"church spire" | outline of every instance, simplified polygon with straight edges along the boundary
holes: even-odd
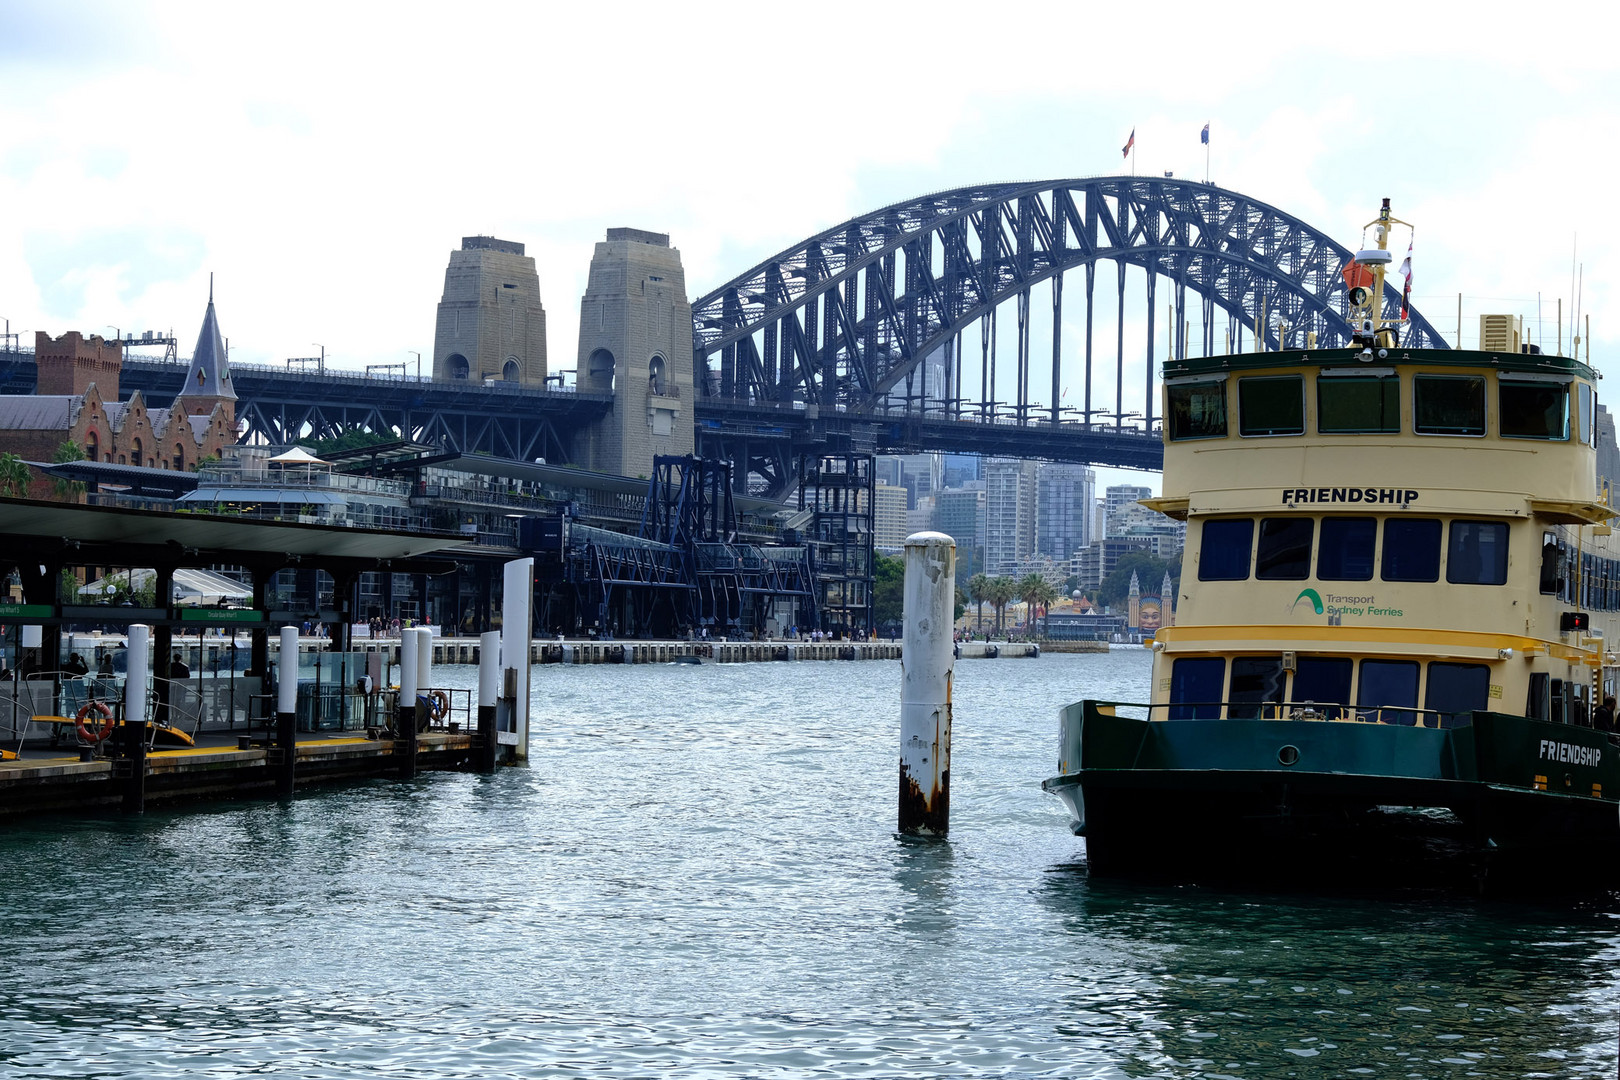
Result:
[[[232,383],[223,340],[218,327],[213,298],[213,282],[211,273],[209,300],[199,337],[187,373],[185,384],[179,395],[179,403],[183,403],[185,412],[194,415],[207,415],[215,403],[231,403],[228,407],[233,413],[236,396]]]

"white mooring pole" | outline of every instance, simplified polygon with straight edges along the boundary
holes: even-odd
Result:
[[[495,771],[497,757],[496,712],[500,686],[502,635],[500,631],[482,633],[480,640],[480,658],[477,730],[482,741],[480,745],[479,768],[483,773]]]
[[[954,659],[955,542],[951,536],[935,532],[921,532],[908,537],[905,543],[904,616],[898,822],[901,833],[943,836],[948,833],[951,722],[951,689]]]
[[[279,794],[289,796],[293,793],[296,781],[296,710],[299,664],[299,629],[288,624],[281,628],[279,636],[277,688],[276,743],[280,756],[280,768],[277,785]]]

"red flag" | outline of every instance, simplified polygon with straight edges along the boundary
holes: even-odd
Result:
[[[1135,134],[1133,128],[1127,141],[1122,150],[1122,157],[1129,157],[1134,145]]]

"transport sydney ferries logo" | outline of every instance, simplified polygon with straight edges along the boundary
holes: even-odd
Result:
[[[1308,603],[1315,614],[1328,616],[1329,625],[1340,625],[1343,616],[1372,616],[1390,618],[1404,618],[1403,609],[1377,605],[1375,595],[1351,596],[1332,594],[1324,595],[1313,588],[1304,588],[1296,597],[1290,609],[1290,614],[1296,612],[1301,603]]]

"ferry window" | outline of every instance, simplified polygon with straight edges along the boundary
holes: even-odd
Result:
[[[1220,657],[1191,657],[1176,659],[1172,665],[1169,720],[1197,719],[1218,719],[1225,675],[1225,659]]]
[[[1553,533],[1544,533],[1541,557],[1539,591],[1544,594],[1553,595],[1562,593],[1566,570],[1563,545]]]
[[[1321,525],[1321,533],[1316,576],[1321,580],[1363,581],[1372,579],[1376,536],[1376,521],[1372,518],[1323,518]]]
[[[1415,375],[1413,381],[1414,431],[1424,434],[1463,435],[1478,436],[1485,434],[1485,379],[1475,376]]]
[[[1527,696],[1525,715],[1531,719],[1546,720],[1549,715],[1549,674],[1544,672],[1531,672]]]
[[[1244,580],[1249,577],[1250,557],[1253,534],[1253,519],[1224,519],[1207,521],[1203,525],[1199,559],[1199,581],[1227,580]]]
[[[1240,422],[1240,434],[1246,436],[1296,435],[1304,432],[1303,376],[1283,376],[1239,379],[1238,391]]]
[[[1228,430],[1225,383],[1220,381],[1167,384],[1169,431],[1169,439],[1176,440],[1226,437]]]
[[[1258,548],[1255,561],[1255,577],[1266,580],[1297,580],[1307,578],[1309,574],[1314,522],[1309,517],[1261,518]]]
[[[1453,521],[1450,526],[1446,578],[1449,583],[1500,585],[1507,582],[1507,563],[1508,525],[1501,522]]]
[[[1297,660],[1291,699],[1296,704],[1312,703],[1327,719],[1338,719],[1342,714],[1341,705],[1347,704],[1351,698],[1353,662],[1350,658],[1301,656]]]
[[[1486,665],[1434,662],[1429,665],[1423,708],[1439,713],[1441,727],[1452,727],[1468,722],[1468,712],[1488,710],[1490,671]]]
[[[1416,661],[1362,660],[1357,709],[1363,718],[1412,726],[1416,719],[1416,707],[1420,665]]]
[[[1561,383],[1509,379],[1504,377],[1499,382],[1500,435],[1509,438],[1563,440],[1568,438],[1568,386]]]
[[[1595,445],[1595,397],[1592,385],[1585,383],[1577,383],[1577,438],[1590,445]]]
[[[1318,429],[1320,433],[1397,433],[1400,429],[1399,377],[1391,375],[1370,377],[1319,377],[1317,381],[1318,407]]]
[[[1385,521],[1381,576],[1386,581],[1434,582],[1439,578],[1441,523],[1436,519],[1410,519],[1392,518]]]
[[[1285,677],[1280,656],[1233,658],[1231,683],[1228,695],[1228,719],[1257,719],[1261,717],[1261,704],[1266,703],[1279,704],[1284,701]]]

